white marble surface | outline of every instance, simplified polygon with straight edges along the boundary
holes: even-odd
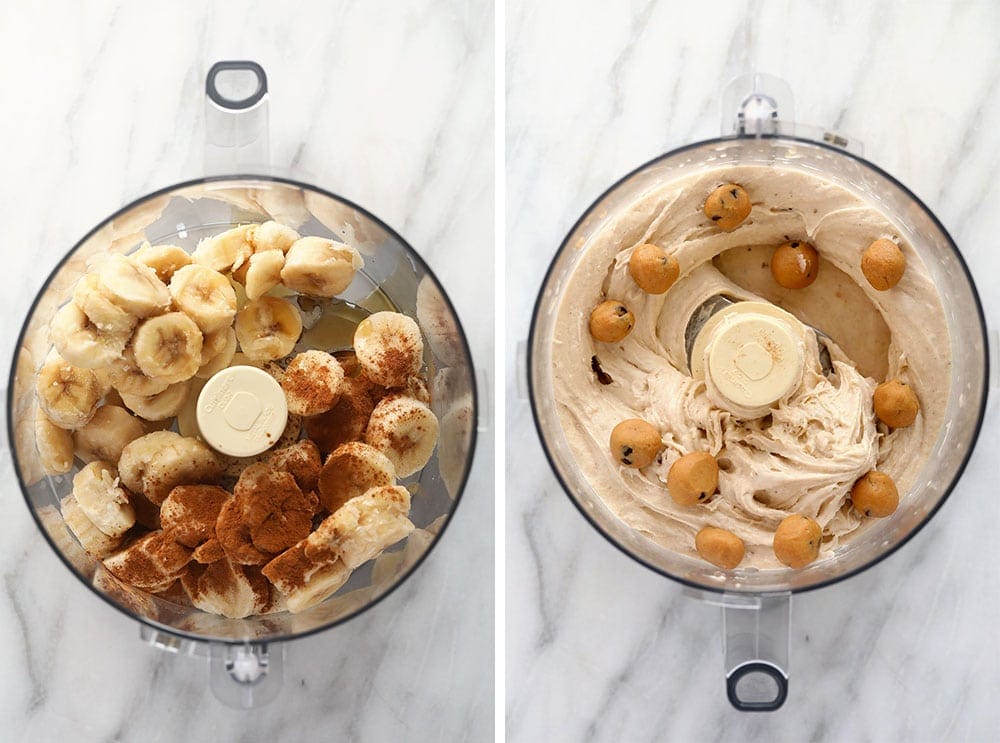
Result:
[[[991,327],[1000,322],[1000,288],[995,236],[1000,232],[1000,179],[1000,51],[995,42],[1000,13],[994,3],[778,2],[686,3],[512,0],[507,5],[507,287],[508,442],[517,442],[516,467],[507,467],[507,729],[511,741],[789,740],[794,741],[994,741],[1000,729],[1000,637],[995,629],[1000,610],[1000,571],[993,536],[1000,515],[995,462],[1000,426],[994,404],[967,472],[949,502],[927,528],[889,560],[850,581],[794,599],[790,697],[781,712],[743,715],[730,709],[724,693],[719,610],[688,599],[678,586],[638,565],[612,547],[580,517],[551,474],[539,446],[527,433],[533,427],[529,407],[516,393],[514,349],[526,337],[533,300],[551,256],[575,220],[606,187],[635,166],[677,145],[719,134],[718,93],[732,77],[753,71],[774,73],[792,84],[800,122],[829,125],[864,142],[868,157],[904,181],[935,211],[960,245],[978,282]]]
[[[403,234],[425,256],[459,307],[478,367],[492,369],[492,284],[477,265],[492,266],[493,178],[493,10],[488,2],[434,1],[382,4],[362,2],[136,3],[107,0],[84,3],[0,3],[0,81],[5,175],[0,186],[0,240],[5,276],[15,278],[0,295],[0,344],[9,357],[23,314],[45,275],[76,240],[107,214],[142,193],[201,173],[204,74],[216,59],[251,58],[263,64],[270,78],[272,159],[301,177],[364,204]],[[464,499],[443,539],[416,576],[379,606],[339,628],[289,645],[284,695],[261,711],[239,712],[222,707],[207,690],[207,671],[198,659],[168,656],[139,642],[137,626],[92,596],[63,568],[36,532],[5,458],[2,474],[5,496],[0,502],[0,635],[2,740],[485,740],[493,730],[493,444],[485,434]]]

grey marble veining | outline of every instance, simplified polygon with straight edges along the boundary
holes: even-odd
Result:
[[[753,71],[775,74],[791,84],[798,122],[830,127],[865,144],[865,156],[906,183],[941,219],[963,251],[977,282],[991,328],[1000,323],[1000,282],[996,282],[1000,148],[1000,50],[995,43],[1000,13],[993,3],[829,2],[619,3],[511,0],[507,6],[507,393],[510,404],[506,439],[518,447],[515,467],[507,467],[507,730],[512,741],[805,741],[994,741],[1000,729],[1000,642],[994,628],[1000,612],[1000,570],[991,536],[1000,517],[994,462],[1000,433],[995,402],[964,477],[942,510],[918,536],[885,562],[848,581],[794,598],[790,695],[781,712],[741,715],[730,708],[724,693],[720,611],[683,595],[679,586],[630,561],[590,527],[563,494],[533,436],[530,410],[516,389],[516,345],[526,338],[534,299],[549,261],[575,220],[604,189],[637,165],[677,145],[719,135],[719,94],[730,78]]]
[[[8,360],[25,311],[46,274],[84,233],[121,205],[153,189],[202,174],[204,74],[214,60],[249,58],[261,62],[269,77],[272,164],[364,205],[402,233],[429,262],[457,306],[479,368],[492,369],[493,285],[481,267],[492,265],[493,177],[492,6],[455,0],[383,4],[347,2],[148,4],[106,1],[0,4],[0,26],[7,40],[0,47],[0,140],[6,142],[0,208],[0,253],[8,286],[0,295],[0,342]],[[493,445],[487,432],[482,438],[465,497],[441,542],[415,575],[379,606],[338,628],[288,645],[285,686],[281,698],[259,711],[241,712],[223,707],[209,692],[205,660],[164,654],[140,642],[137,626],[86,591],[51,554],[28,515],[6,457],[0,459],[0,545],[1,715],[5,740],[485,740],[493,730]]]

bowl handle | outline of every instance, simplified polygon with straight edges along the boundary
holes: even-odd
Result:
[[[205,84],[205,111],[206,133],[204,170],[211,175],[256,172],[268,172],[270,164],[269,135],[268,90],[266,73],[256,61],[217,61],[208,71]]]
[[[275,699],[279,695],[284,683],[284,667],[285,647],[283,643],[260,644],[246,643],[235,645],[189,639],[140,623],[140,638],[149,645],[161,651],[173,654],[207,658],[209,673],[209,684],[214,695],[225,705],[237,709],[248,709],[260,707]]]
[[[774,711],[781,707],[788,694],[789,639],[791,610],[791,594],[779,593],[723,601],[724,647],[727,693],[730,703],[739,711]]]
[[[210,685],[214,695],[224,704],[233,708],[244,709],[258,708],[275,699],[279,694],[284,684],[284,665],[285,647],[284,643],[264,644],[246,644],[240,645],[225,645],[213,644],[210,654]]]

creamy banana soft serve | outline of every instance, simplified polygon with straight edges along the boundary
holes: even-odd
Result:
[[[66,474],[82,463],[61,506],[63,520],[84,550],[104,563],[94,581],[149,593],[228,617],[307,609],[336,592],[356,569],[411,533],[410,492],[396,481],[420,471],[432,455],[438,439],[438,421],[431,409],[423,367],[423,338],[415,321],[402,313],[376,312],[357,323],[351,349],[302,348],[300,337],[348,287],[364,262],[354,247],[322,237],[302,236],[285,225],[270,222],[240,226],[202,241],[192,255],[174,245],[145,245],[131,255],[114,255],[78,281],[71,301],[58,310],[48,328],[54,348],[37,373],[36,443],[46,475]]]
[[[916,478],[940,430],[951,372],[942,303],[923,263],[885,214],[844,189],[807,172],[747,166],[713,171],[653,189],[608,218],[583,251],[563,294],[553,339],[553,387],[562,427],[576,460],[595,492],[622,521],[662,547],[706,560],[722,569],[802,567],[831,555],[870,521],[891,515]]]

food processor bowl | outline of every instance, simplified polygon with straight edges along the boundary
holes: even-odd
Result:
[[[731,702],[742,709],[775,709],[786,694],[789,595],[840,581],[871,567],[904,544],[935,514],[954,488],[972,452],[985,411],[988,376],[987,341],[982,309],[971,275],[956,245],[933,213],[899,181],[849,149],[847,139],[822,131],[816,138],[801,136],[802,127],[782,123],[776,112],[776,97],[761,92],[762,83],[781,89],[781,82],[753,76],[735,81],[725,96],[737,101],[737,116],[725,116],[732,134],[682,147],[650,161],[624,177],[598,198],[573,227],[553,259],[537,299],[527,348],[530,400],[542,446],[559,481],[581,513],[609,541],[638,562],[693,589],[726,608],[727,658]],[[625,524],[611,512],[577,467],[557,414],[552,379],[552,344],[556,318],[567,282],[591,241],[608,221],[652,189],[696,173],[719,170],[721,182],[727,169],[739,165],[760,165],[816,174],[874,205],[894,222],[905,242],[919,254],[942,297],[949,333],[948,345],[952,361],[944,424],[912,488],[901,494],[899,509],[839,546],[833,555],[799,570],[719,569],[704,561],[659,546]],[[734,699],[734,686],[740,681],[738,668],[761,671],[775,678],[774,694],[763,701]],[[732,652],[737,635],[751,644],[739,652]],[[746,666],[763,660],[767,669]]]
[[[78,579],[110,605],[141,623],[143,638],[168,650],[210,655],[213,659],[212,686],[221,699],[235,706],[250,706],[270,700],[280,687],[281,655],[267,652],[277,644],[328,629],[372,607],[412,574],[438,540],[458,502],[470,470],[476,438],[476,388],[469,348],[455,311],[427,264],[398,234],[363,208],[314,186],[270,175],[215,176],[178,184],[143,197],[102,221],[71,250],[46,280],[27,315],[19,338],[10,375],[7,424],[14,467],[27,505],[50,546]],[[274,219],[305,234],[347,241],[361,253],[365,264],[338,299],[356,320],[381,309],[402,312],[416,320],[425,340],[424,356],[433,410],[441,424],[436,454],[422,470],[400,481],[413,495],[409,517],[417,529],[377,558],[354,571],[346,585],[325,601],[297,614],[285,612],[235,619],[213,615],[138,590],[117,580],[80,547],[62,520],[58,503],[71,492],[74,469],[66,475],[43,476],[34,434],[35,374],[49,352],[48,324],[58,308],[70,299],[75,282],[116,254],[129,254],[144,242],[179,245],[190,253],[200,240],[238,225]],[[306,330],[295,350],[334,350],[344,342]]]

